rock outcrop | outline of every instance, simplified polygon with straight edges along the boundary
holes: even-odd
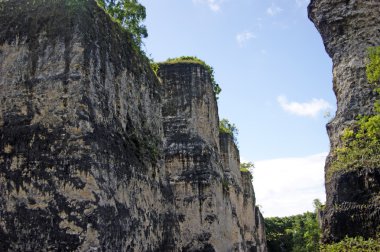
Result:
[[[159,83],[145,60],[134,51],[129,41],[129,34],[123,31],[92,1],[32,1],[5,1],[1,3],[0,38],[0,104],[0,242],[2,251],[72,251],[76,250],[87,251],[97,248],[115,251],[151,251],[163,245],[165,220],[171,208],[165,203],[162,163],[156,155],[162,148],[160,142],[163,136],[161,117]]]
[[[113,22],[93,0],[0,1],[0,251],[266,251],[264,227],[261,214],[256,207],[252,184],[247,174],[240,174],[238,151],[229,136],[219,136],[217,107],[209,75],[201,65],[185,65],[161,66],[160,73],[162,83],[152,71],[147,60],[133,46],[130,35]]]
[[[337,111],[335,117],[327,126],[331,144],[331,150],[325,166],[326,174],[330,167],[334,150],[340,145],[340,136],[345,128],[351,126],[358,115],[368,115],[373,113],[373,106],[376,96],[366,79],[365,67],[367,62],[367,47],[380,46],[380,2],[373,0],[366,1],[354,0],[312,0],[308,8],[309,16],[321,35],[327,52],[333,61],[333,81],[334,89],[337,99]],[[342,171],[334,173],[331,178],[327,178],[326,183],[327,200],[323,220],[323,238],[324,242],[340,241],[345,236],[356,236],[373,237],[379,231],[380,221],[380,170],[363,167],[357,170],[346,172]]]
[[[250,174],[241,176],[239,161],[239,153],[234,142],[229,134],[219,134],[219,127],[217,105],[210,76],[204,65],[193,63],[178,63],[176,64],[161,64],[158,73],[164,87],[163,112],[165,161],[169,179],[172,187],[176,212],[180,222],[179,232],[187,235],[181,238],[176,242],[184,249],[206,251],[214,249],[218,251],[265,251],[265,237],[258,237],[264,233],[262,219],[259,212],[255,207],[255,199]]]

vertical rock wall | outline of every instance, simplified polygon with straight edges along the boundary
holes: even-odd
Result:
[[[351,126],[358,114],[368,115],[373,112],[373,104],[376,98],[371,86],[367,83],[365,69],[367,61],[367,47],[380,46],[380,2],[376,0],[363,1],[359,0],[312,0],[308,8],[310,18],[314,23],[321,35],[327,52],[333,61],[333,81],[334,89],[337,99],[337,111],[335,117],[327,126],[331,144],[331,151],[326,163],[325,171],[327,172],[331,164],[334,149],[339,146],[340,136],[345,128]],[[380,169],[363,168],[353,171],[335,173],[326,183],[327,202],[323,220],[324,242],[338,241],[347,235],[370,237],[379,231],[380,219]]]
[[[214,251],[213,240],[217,238],[213,235],[219,231],[220,211],[223,211],[223,198],[215,196],[221,196],[223,190],[221,185],[222,173],[218,160],[217,127],[218,123],[216,102],[213,94],[211,82],[206,82],[208,76],[204,68],[197,65],[178,64],[170,66],[160,65],[159,75],[162,79],[164,89],[163,112],[165,159],[166,169],[173,191],[175,208],[180,224],[180,232],[187,235],[178,239],[177,246],[185,251],[199,250]],[[219,250],[229,246],[228,241],[220,239]]]
[[[153,73],[146,58],[130,43],[130,35],[113,22],[93,0],[11,0],[0,2],[0,251],[265,251],[265,235],[261,216],[256,206],[250,177],[240,174],[238,152],[231,139],[219,140],[217,106],[209,75],[201,65],[190,65],[161,66],[162,84]]]
[[[228,184],[228,195],[230,202],[232,217],[232,222],[231,226],[233,231],[231,239],[239,242],[235,243],[237,247],[244,247],[248,248],[253,245],[257,247],[257,251],[266,251],[266,240],[264,226],[264,219],[262,216],[258,207],[254,207],[256,203],[255,195],[252,183],[252,175],[248,172],[240,172],[240,158],[239,151],[231,135],[224,133],[220,133],[220,152],[224,174],[224,178],[223,182]]]
[[[256,216],[260,214],[255,208],[255,199],[250,176],[241,175],[239,165],[239,153],[230,135],[220,134],[220,145],[218,140],[219,132],[217,107],[210,76],[203,65],[192,63],[179,63],[175,64],[160,64],[159,75],[162,80],[164,91],[163,107],[165,162],[168,175],[173,191],[176,213],[180,222],[180,233],[187,234],[178,240],[178,247],[183,250],[222,251],[266,251],[265,233],[261,241],[258,237]],[[263,233],[263,223],[261,223],[261,229]]]
[[[99,249],[111,251],[148,251],[163,245],[165,238],[162,231],[168,207],[162,194],[160,154],[162,133],[159,84],[147,63],[131,47],[129,35],[112,22],[106,14],[92,1],[27,1],[19,0],[0,2],[0,207],[0,251],[11,251],[86,251]]]

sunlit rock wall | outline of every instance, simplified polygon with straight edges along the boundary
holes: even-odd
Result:
[[[163,84],[164,93],[163,106],[165,162],[170,182],[172,186],[176,212],[180,222],[180,232],[187,235],[178,240],[179,249],[189,250],[232,251],[265,251],[266,247],[264,234],[264,240],[258,240],[255,215],[255,201],[251,178],[242,178],[239,166],[239,153],[230,135],[221,135],[219,144],[218,116],[217,107],[210,76],[205,67],[199,64],[187,63],[178,63],[176,64],[161,64],[158,72]]]
[[[224,176],[224,184],[228,183],[228,197],[230,202],[232,218],[227,217],[231,222],[232,232],[233,236],[230,238],[235,241],[235,247],[245,248],[256,247],[258,251],[266,251],[266,240],[264,226],[264,220],[258,207],[255,207],[256,202],[254,190],[252,184],[252,175],[248,172],[240,172],[240,158],[239,151],[231,135],[224,133],[220,133],[220,151]]]
[[[11,0],[0,2],[0,251],[245,251],[265,251],[265,234],[261,215],[255,205],[255,198],[250,176],[240,174],[238,150],[231,139],[219,140],[217,104],[208,72],[200,65],[160,66],[161,83],[150,67],[148,61],[132,43],[130,34],[113,22],[93,0]]]
[[[159,84],[145,59],[133,50],[127,33],[122,31],[93,1],[1,1],[0,6],[0,199],[0,251],[86,251],[100,249],[104,251],[149,251],[164,245],[167,240],[163,231],[166,215],[170,209],[162,195],[161,170],[162,162],[159,156],[161,149],[162,129]]]

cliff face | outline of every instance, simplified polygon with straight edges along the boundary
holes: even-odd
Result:
[[[220,160],[217,107],[208,76],[200,66],[185,66],[172,72],[175,76],[163,75],[163,84],[159,81],[150,68],[146,59],[132,48],[129,34],[121,29],[91,0],[76,1],[72,0],[34,1],[0,1],[0,251],[7,251],[181,251],[208,250],[265,251],[265,236],[259,212],[256,208],[250,180],[239,179],[240,171],[235,168],[236,182],[244,193],[235,192],[234,186],[224,183],[226,166]],[[237,162],[234,167],[238,167],[238,156],[230,154]],[[173,80],[173,90],[169,83],[169,79]]]
[[[254,190],[252,186],[252,178],[250,173],[246,172],[240,172],[240,160],[239,151],[235,144],[231,135],[223,133],[220,136],[220,151],[224,176],[224,183],[228,182],[228,193],[231,207],[232,215],[235,219],[232,221],[237,224],[231,224],[232,226],[236,226],[239,228],[233,228],[235,233],[240,232],[241,237],[237,238],[243,241],[251,241],[251,245],[255,240],[258,251],[266,251],[266,240],[264,226],[264,219],[262,216],[258,207],[252,208],[256,202]],[[249,246],[250,242],[246,245]]]
[[[337,111],[335,117],[327,126],[331,144],[331,151],[326,163],[326,173],[331,165],[334,149],[339,146],[340,136],[345,128],[351,125],[359,114],[368,115],[372,113],[373,105],[376,98],[371,86],[367,82],[365,68],[367,62],[367,48],[380,45],[380,1],[338,0],[312,0],[308,8],[310,18],[314,23],[321,35],[327,52],[333,61],[333,81],[334,89],[337,99]],[[347,235],[354,236],[374,237],[380,224],[380,170],[364,168],[348,172],[336,172],[326,183],[327,202],[323,220],[324,242],[338,241]]]
[[[251,178],[245,178],[241,176],[239,165],[239,153],[230,135],[223,134],[219,135],[219,128],[217,106],[209,73],[201,64],[179,63],[177,64],[161,64],[158,74],[162,80],[164,91],[163,108],[165,163],[173,193],[175,210],[179,220],[179,231],[187,236],[179,237],[177,243],[183,250],[218,251],[266,251],[266,245],[263,225],[260,221],[260,213],[255,207],[255,201]]]
[[[93,1],[33,1],[9,1],[1,3],[0,40],[0,139],[0,242],[2,251],[82,250],[87,251],[93,248],[118,251],[128,250],[149,251],[162,245],[166,240],[163,233],[165,218],[170,209],[165,203],[162,191],[162,164],[156,154],[160,152],[162,133],[159,84],[149,67],[133,50],[128,41],[129,35],[118,28]]]

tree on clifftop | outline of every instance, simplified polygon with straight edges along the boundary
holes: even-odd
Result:
[[[228,119],[221,119],[219,123],[219,132],[222,133],[226,133],[230,135],[233,139],[236,145],[237,145],[237,138],[238,130],[234,123],[230,123]]]
[[[98,4],[105,9],[110,16],[124,27],[131,33],[136,44],[140,46],[142,41],[142,38],[146,38],[148,35],[146,27],[141,22],[145,20],[146,16],[146,12],[145,7],[140,4],[137,0],[97,0]]]

